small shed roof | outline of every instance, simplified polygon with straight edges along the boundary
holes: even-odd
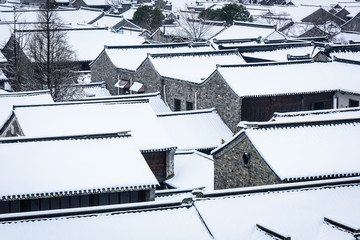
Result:
[[[1,181],[8,183],[0,186],[0,197],[15,198],[12,196],[23,197],[31,197],[32,194],[37,195],[64,192],[76,192],[80,191],[89,192],[109,191],[109,187],[111,191],[137,188],[146,189],[155,187],[158,183],[132,138],[130,134],[105,134],[99,135],[42,138],[28,138],[24,137],[10,138],[4,138],[0,139],[0,145],[2,172],[0,176]]]
[[[206,190],[214,190],[214,164],[212,156],[201,153],[197,151],[187,151],[183,152],[178,150],[174,156],[174,176],[166,181],[166,185],[167,184],[175,188],[182,189],[205,187]]]
[[[223,121],[215,109],[207,109],[203,110],[197,110],[178,112],[173,112],[157,114],[159,120],[161,124],[167,131],[179,150],[191,150],[195,149],[199,150],[204,149],[211,149],[216,147],[221,144],[222,140],[226,140],[232,136],[232,132]]]

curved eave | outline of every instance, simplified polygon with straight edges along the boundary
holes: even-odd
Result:
[[[149,184],[147,185],[137,185],[124,187],[118,187],[98,188],[92,189],[74,190],[66,191],[48,192],[40,193],[24,194],[10,195],[6,195],[0,196],[0,201],[9,201],[29,199],[50,198],[56,197],[71,196],[77,196],[91,194],[112,193],[117,192],[138,191],[143,190],[147,190],[158,187],[158,184]]]

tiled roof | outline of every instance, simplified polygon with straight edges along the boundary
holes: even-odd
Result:
[[[123,191],[127,189],[148,189],[158,184],[156,179],[131,136],[125,132],[117,134],[105,134],[70,136],[61,136],[42,138],[30,138],[24,137],[4,138],[0,139],[0,145],[2,172],[0,178],[3,183],[0,187],[0,198],[13,199],[47,196],[102,192]]]
[[[140,150],[145,151],[153,151],[171,149],[175,147],[173,142],[162,127],[159,121],[151,107],[148,103],[136,101],[135,102],[127,101],[125,102],[111,100],[105,101],[74,102],[48,105],[31,106],[25,107],[21,106],[15,107],[14,112],[23,132],[25,136],[54,136],[66,134],[68,135],[92,133],[115,132],[127,130],[131,130],[133,138]]]
[[[223,121],[215,109],[208,109],[206,110],[198,110],[178,112],[168,112],[170,113],[157,114],[159,121],[169,134],[172,139],[179,150],[208,149],[214,148],[221,144],[222,140],[226,140],[232,136],[232,132]]]

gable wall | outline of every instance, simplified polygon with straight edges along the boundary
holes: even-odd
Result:
[[[265,162],[253,145],[247,136],[244,135],[241,140],[228,145],[223,151],[225,151],[224,155],[218,156],[214,155],[214,189],[223,189],[244,187],[264,185],[281,183],[281,181]],[[250,160],[248,164],[244,164],[242,157],[244,152],[250,153]]]
[[[233,91],[223,80],[219,74],[216,73],[202,86],[198,95],[198,108],[201,109],[210,108],[214,107],[217,111],[223,120],[231,130],[235,130],[237,125],[240,121],[241,117],[242,99],[237,95]]]
[[[114,87],[114,86],[118,80],[118,78],[124,80],[129,80],[133,77],[133,72],[120,69],[117,69],[113,64],[109,58],[106,53],[103,52],[99,58],[91,66],[91,74],[92,82],[104,82],[106,83],[106,87],[109,91],[111,95],[118,95],[118,88]],[[121,90],[120,93],[122,92]]]
[[[0,137],[7,137],[20,136],[24,136],[24,135],[19,124],[15,115],[12,115],[10,119],[6,122],[2,129],[0,129]]]

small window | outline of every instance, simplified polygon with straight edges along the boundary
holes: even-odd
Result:
[[[349,100],[349,107],[358,107],[359,105],[359,101],[354,100],[350,99]]]
[[[174,99],[174,111],[181,111],[181,100],[177,99]]]
[[[191,102],[186,102],[186,110],[193,110],[193,103]]]
[[[242,158],[244,165],[248,165],[250,161],[250,158],[251,156],[249,152],[244,152],[242,156]]]

